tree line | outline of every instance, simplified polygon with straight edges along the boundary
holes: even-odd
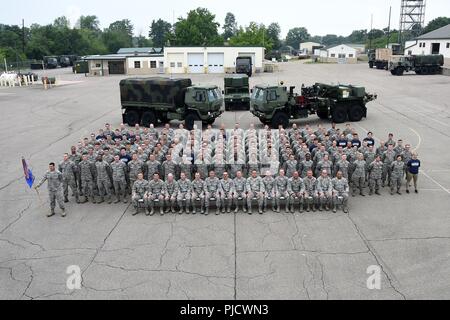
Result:
[[[45,25],[33,24],[29,27],[21,28],[20,26],[0,24],[0,60],[6,59],[12,61],[31,59],[41,60],[44,56],[53,55],[76,54],[81,55],[116,53],[119,48],[126,47],[163,47],[168,45],[177,46],[215,46],[219,45],[264,46],[267,51],[276,50],[288,45],[298,50],[300,42],[310,41],[320,43],[325,46],[337,45],[342,43],[371,45],[373,48],[386,46],[388,34],[390,43],[397,42],[398,36],[398,30],[387,31],[389,29],[356,30],[347,36],[329,34],[322,36],[310,35],[306,27],[296,27],[289,30],[285,39],[281,39],[281,27],[276,21],[268,25],[256,22],[251,22],[245,26],[239,26],[234,13],[227,13],[223,25],[217,22],[215,15],[205,8],[198,8],[188,12],[186,17],[181,17],[173,24],[161,19],[154,20],[150,23],[148,35],[134,36],[134,28],[132,22],[128,19],[119,20],[112,23],[106,28],[101,29],[98,17],[94,15],[81,16],[72,29],[69,20],[65,17],[58,17],[51,24]],[[432,31],[450,23],[450,18],[441,17],[431,21],[423,31],[424,33]]]

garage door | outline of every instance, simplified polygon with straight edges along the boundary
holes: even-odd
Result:
[[[208,53],[208,73],[224,73],[224,54],[222,53]]]
[[[108,68],[109,74],[125,74],[125,70],[124,61],[109,61],[108,64]]]
[[[188,61],[189,73],[204,73],[204,54],[202,53],[188,53]]]
[[[168,63],[169,64],[165,66],[168,67],[169,73],[184,73],[183,62],[184,58],[184,54],[182,53],[168,53],[167,57]]]

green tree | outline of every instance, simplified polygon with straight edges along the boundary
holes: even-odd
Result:
[[[222,37],[223,35],[224,40],[226,41],[237,33],[238,29],[236,19],[234,14],[230,12],[229,11],[226,15],[223,28],[224,31]]]
[[[289,30],[287,35],[286,38],[286,45],[292,46],[294,48],[298,49],[300,44],[301,43],[309,39],[310,35],[305,27],[298,27]]]
[[[96,33],[100,33],[100,24],[97,16],[93,15],[89,15],[85,16],[81,16],[77,24],[78,24],[80,29],[88,30],[93,32]]]
[[[239,46],[261,46],[265,47],[268,52],[273,48],[273,43],[270,37],[267,36],[267,31],[266,27],[262,24],[258,24],[255,22],[251,22],[245,29],[241,27],[238,31],[237,34],[230,39],[230,45]]]
[[[170,23],[165,21],[161,19],[156,20],[158,21],[153,20],[150,29],[149,36],[152,41],[154,46],[157,47],[164,47],[167,43],[170,38],[172,27]]]
[[[278,50],[281,46],[280,33],[281,35],[281,28],[279,24],[277,23],[271,23],[267,28],[267,34],[268,38],[272,41],[273,45],[272,49]]]
[[[188,13],[187,18],[179,18],[174,27],[173,41],[175,45],[208,46],[220,45],[223,44],[223,39],[219,36],[218,29],[220,24],[215,21],[215,15],[211,13],[208,9],[202,8],[199,8],[192,10]]]
[[[355,30],[347,37],[347,41],[345,42],[356,44],[361,44],[365,43],[368,37],[368,34],[366,29],[362,30]]]
[[[109,28],[105,29],[102,37],[105,45],[109,53],[113,53],[117,52],[120,48],[129,47],[133,47],[133,26],[130,20],[126,19],[116,21],[110,24]]]
[[[438,17],[429,22],[427,26],[423,29],[422,34],[428,33],[435,30],[450,24],[450,17]]]
[[[70,23],[66,16],[62,16],[57,18],[56,18],[53,23],[53,26],[58,29],[64,29],[64,30],[69,28],[70,27]]]

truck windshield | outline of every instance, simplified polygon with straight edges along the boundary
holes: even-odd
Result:
[[[252,98],[257,101],[263,101],[264,91],[263,89],[259,88],[255,88]]]
[[[220,97],[218,92],[217,89],[211,89],[209,90],[208,91],[208,98],[210,102],[213,102],[219,99]]]

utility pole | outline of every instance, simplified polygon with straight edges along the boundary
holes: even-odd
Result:
[[[390,34],[391,18],[392,6],[390,6],[389,15],[389,20],[387,34],[387,41],[386,48],[389,48],[390,40]]]
[[[373,49],[372,48],[372,39],[373,23],[373,14],[371,14],[371,27],[369,35],[369,50]]]

